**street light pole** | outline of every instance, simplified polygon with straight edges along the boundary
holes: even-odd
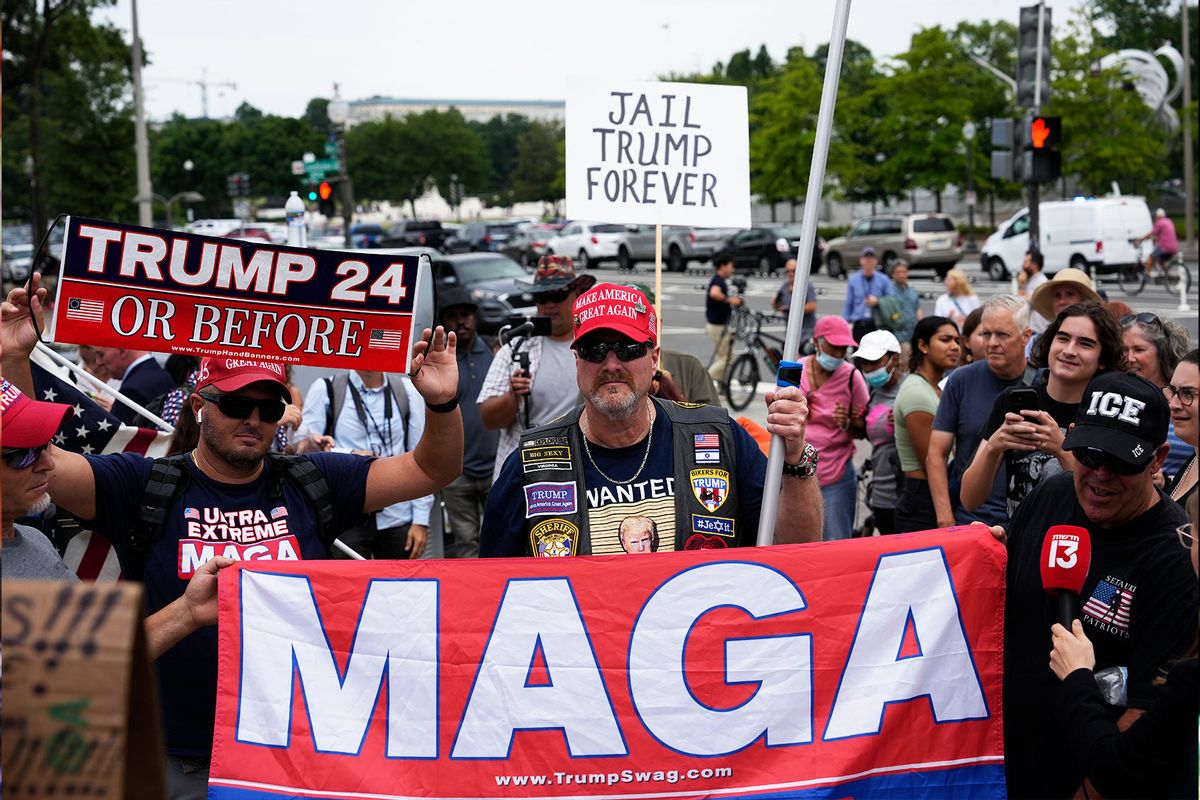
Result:
[[[148,150],[148,138],[144,110],[144,94],[142,84],[142,52],[139,32],[136,0],[132,0],[132,74],[135,116],[135,154],[137,189],[137,196],[142,199],[138,201],[138,217],[140,226],[150,227],[153,223],[151,199],[152,189],[150,176]]]
[[[973,122],[968,121],[963,125],[962,134],[966,143],[967,171],[967,188],[966,199],[968,211],[968,223],[967,250],[974,253],[978,248],[975,233],[975,226],[974,215],[976,200],[973,177],[973,141],[977,133],[977,128]]]
[[[344,245],[348,249],[352,247],[351,227],[353,207],[353,191],[347,167],[345,148],[345,128],[349,115],[348,103],[341,97],[338,84],[334,84],[334,95],[326,108],[335,136],[339,172],[341,177],[339,182],[343,209],[343,223]]]

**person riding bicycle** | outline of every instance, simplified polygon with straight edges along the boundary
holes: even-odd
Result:
[[[1148,238],[1153,238],[1156,246],[1143,264],[1147,275],[1152,274],[1155,262],[1166,266],[1178,252],[1178,241],[1175,227],[1162,207],[1155,210],[1155,221],[1150,232],[1134,240],[1138,246]]]

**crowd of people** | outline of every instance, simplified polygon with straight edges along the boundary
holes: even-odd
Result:
[[[172,457],[79,454],[54,445],[55,434],[72,410],[40,392],[30,363],[46,297],[36,278],[8,295],[0,321],[3,374],[3,577],[73,578],[38,527],[50,514],[68,513],[114,544],[124,575],[146,583],[148,624],[169,632],[156,639],[172,798],[204,797],[211,749],[216,672],[215,573],[227,560],[185,571],[181,553],[203,518],[226,542],[268,544],[282,558],[418,558],[427,548],[431,515],[445,510],[447,557],[547,557],[755,546],[767,463],[761,441],[717,406],[714,385],[726,368],[729,312],[743,300],[726,285],[733,264],[719,257],[705,297],[715,357],[710,364],[659,347],[654,302],[640,286],[598,283],[562,256],[542,259],[529,287],[549,334],[492,339],[479,334],[472,295],[452,288],[438,297],[438,327],[422,334],[408,376],[356,370],[315,382],[302,398],[283,366],[221,357],[174,365],[148,389],[152,357],[135,351],[80,353],[85,366],[120,393],[141,386],[138,403],[178,424]],[[965,277],[951,270],[934,314],[926,315],[901,263],[885,276],[873,252],[863,251],[862,269],[849,278],[843,314],[818,317],[812,293],[802,309],[812,337],[799,383],[768,392],[765,433],[782,437],[785,454],[776,526],[766,541],[809,544],[857,535],[857,439],[871,445],[870,528],[890,534],[981,522],[1008,544],[1004,716],[1009,794],[1014,797],[1070,797],[1075,790],[1169,796],[1195,782],[1197,584],[1184,547],[1197,548],[1182,506],[1197,503],[1198,357],[1184,329],[1167,319],[1102,300],[1086,274],[1067,269],[1046,280],[1039,253],[1027,256],[1018,292],[978,301]],[[1054,628],[1059,606],[1042,591],[1038,569],[1043,534],[1057,523],[1080,524],[1092,533],[1093,561],[1073,629]],[[1121,696],[1096,698],[1082,672],[1123,674]],[[1056,745],[1077,735],[1117,755],[1099,760],[1093,747],[1066,759]],[[1163,744],[1163,730],[1180,731],[1179,703],[1190,700],[1191,737]],[[775,309],[788,312],[790,289],[776,296]]]

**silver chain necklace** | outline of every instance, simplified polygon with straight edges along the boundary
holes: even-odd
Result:
[[[584,448],[589,461],[599,474],[611,483],[619,485],[623,485],[631,483],[639,477],[647,464],[652,445],[653,417],[650,408],[647,407],[647,416],[649,425],[646,448],[640,465],[637,470],[630,478],[623,480],[618,480],[605,473],[598,465],[591,454],[586,429],[581,425]]]

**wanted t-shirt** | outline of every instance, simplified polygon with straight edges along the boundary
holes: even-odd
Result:
[[[282,480],[282,496],[273,501],[267,497],[267,474],[248,484],[225,484],[207,477],[188,460],[185,487],[168,510],[162,533],[146,554],[144,578],[147,616],[180,597],[196,567],[218,555],[251,560],[327,559],[330,545],[317,537],[315,516],[302,491],[289,480]],[[183,757],[208,757],[211,750],[215,711],[217,670],[217,628],[213,625],[191,634],[156,661],[168,755]],[[87,456],[95,477],[97,513],[91,527],[112,542],[124,569],[131,559],[130,532],[137,525],[145,487],[149,480],[153,460],[132,454]],[[308,456],[324,476],[331,493],[334,517],[326,532],[331,537],[359,523],[362,517],[366,478],[372,458],[343,454],[321,453]]]
[[[705,475],[697,475],[696,486],[676,487],[673,466],[672,425],[665,412],[658,411],[652,429],[650,450],[645,467],[634,481],[627,483],[616,483],[634,476],[646,453],[646,439],[626,447],[609,449],[589,442],[587,450],[572,455],[583,464],[586,491],[571,489],[586,504],[592,555],[624,553],[619,534],[621,523],[630,517],[646,517],[654,522],[658,541],[656,551],[676,550],[677,537],[710,537],[694,530],[675,531],[675,492],[692,490],[718,516],[733,520],[736,546],[754,546],[767,460],[748,433],[734,422],[730,425],[735,448],[736,474],[729,477],[737,482],[738,508],[723,507]],[[526,555],[528,519],[538,517],[541,510],[536,504],[531,509],[522,484],[520,449],[508,457],[489,495],[480,536],[480,555],[488,558]],[[719,463],[698,464],[695,472],[726,471],[730,468]],[[696,539],[693,546],[705,540]]]
[[[1196,635],[1197,585],[1187,550],[1179,545],[1175,528],[1187,521],[1184,511],[1160,493],[1158,503],[1121,527],[1106,529],[1089,522],[1077,500],[1072,473],[1062,473],[1036,486],[1018,508],[1009,527],[1004,656],[1004,717],[1006,764],[1010,797],[1069,797],[1082,780],[1072,760],[1064,757],[1062,748],[1069,735],[1054,710],[1060,683],[1049,667],[1050,626],[1059,620],[1058,600],[1043,590],[1040,570],[1042,543],[1047,530],[1055,524],[1079,525],[1090,530],[1092,550],[1090,569],[1074,609],[1095,649],[1096,670],[1120,665],[1128,668],[1128,706],[1146,709],[1151,701],[1151,684],[1160,666],[1184,653]]]
[[[1007,477],[1007,513],[1011,517],[1022,500],[1041,482],[1063,471],[1061,464],[1054,455],[1040,450],[1025,452],[1005,451],[1004,467]],[[1038,394],[1040,410],[1050,413],[1064,435],[1075,420],[1079,403],[1065,403],[1057,401],[1049,395],[1046,382],[1034,387]],[[981,440],[990,438],[1002,425],[1009,410],[1008,398],[1015,387],[1007,388],[997,397],[990,414],[979,435]]]

